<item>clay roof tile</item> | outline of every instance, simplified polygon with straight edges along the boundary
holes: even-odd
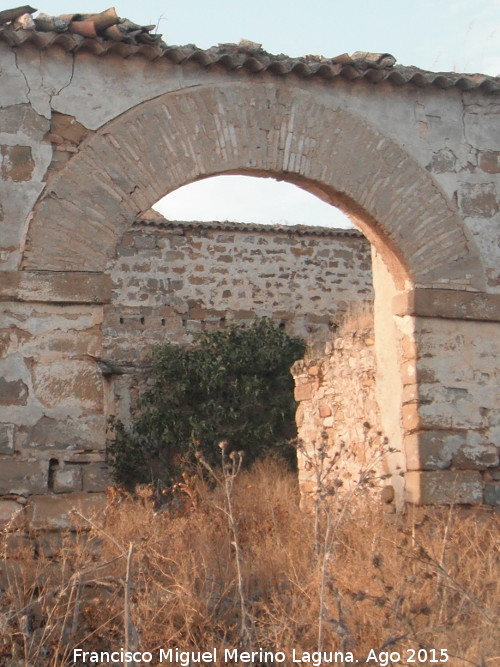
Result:
[[[344,53],[332,58],[315,55],[293,58],[282,54],[274,55],[266,52],[260,44],[247,40],[241,40],[239,44],[220,44],[204,51],[192,44],[181,46],[169,46],[162,40],[162,36],[153,32],[155,25],[143,26],[117,16],[115,9],[111,8],[97,14],[68,14],[57,16],[39,15],[31,17],[37,10],[27,5],[0,12],[0,39],[14,47],[29,42],[44,50],[56,44],[69,51],[87,50],[97,55],[112,53],[125,58],[138,54],[149,60],[165,58],[176,64],[192,62],[204,68],[218,65],[230,70],[243,68],[255,73],[267,70],[279,76],[319,77],[329,81],[339,78],[350,81],[364,80],[373,84],[386,81],[394,85],[434,86],[443,89],[455,87],[461,90],[479,89],[487,93],[498,93],[500,89],[500,78],[479,74],[460,74],[453,72],[435,73],[396,64],[396,59],[390,54],[358,51],[350,55]]]

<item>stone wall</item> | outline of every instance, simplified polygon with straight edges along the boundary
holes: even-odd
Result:
[[[198,223],[168,222],[157,214],[138,221],[123,237],[110,273],[113,283],[112,302],[105,310],[103,329],[106,350],[113,355],[126,356],[165,340],[183,344],[192,342],[195,334],[229,323],[246,323],[257,316],[273,318],[291,334],[303,337],[326,337],[336,327],[351,303],[373,300],[370,245],[357,230],[257,225],[234,223]]]
[[[103,422],[118,401],[127,412],[128,368],[118,376],[105,371],[102,359],[127,364],[170,330],[173,339],[189,341],[194,332],[225,321],[244,320],[244,311],[267,310],[259,301],[260,281],[247,290],[237,287],[231,253],[209,235],[196,240],[183,231],[180,246],[161,247],[164,232],[148,227],[136,248],[133,223],[163,196],[193,181],[225,173],[273,177],[293,183],[348,212],[380,258],[374,262],[377,397],[384,432],[415,466],[397,491],[413,502],[449,502],[450,494],[434,492],[450,485],[449,469],[428,469],[429,432],[446,452],[471,447],[476,468],[458,476],[468,483],[451,496],[465,503],[498,498],[499,482],[494,482],[494,449],[499,446],[498,394],[500,322],[499,234],[500,202],[499,80],[493,77],[449,73],[440,75],[395,65],[393,59],[375,54],[359,59],[343,56],[339,61],[278,57],[237,46],[199,52],[190,47],[154,48],[66,34],[31,31],[5,25],[0,33],[0,299],[6,313],[0,325],[6,350],[0,365],[0,425],[4,460],[36,464],[33,474],[25,468],[22,478],[46,479],[48,489],[86,486],[85,461],[75,461],[64,443],[87,441],[82,449],[102,458]],[[328,326],[330,315],[306,292],[294,302],[295,283],[289,281],[290,302],[278,304],[285,327],[291,312],[302,330]],[[278,259],[272,260],[272,283],[287,282]],[[171,251],[169,282],[162,282],[161,261]],[[254,244],[255,258],[268,247],[287,249],[274,241]],[[15,471],[0,472],[4,483],[18,488]],[[117,253],[131,278],[117,280]],[[336,278],[316,273],[320,292]],[[274,302],[286,301],[285,292],[272,285]],[[207,287],[209,298],[204,306],[197,291]],[[303,245],[301,263],[307,267],[309,248]]]
[[[295,385],[295,397],[299,404],[297,409],[299,482],[305,503],[323,488],[342,494],[348,493],[357,488],[369,488],[387,486],[384,475],[390,470],[386,461],[390,444],[381,429],[381,418],[375,390],[376,368],[373,325],[365,325],[343,332],[327,343],[322,354],[296,362],[292,369]]]
[[[320,465],[322,447],[328,458],[324,464],[339,456],[324,487],[341,481],[343,492],[351,490],[368,471],[372,471],[371,482],[383,491],[381,495],[385,509],[391,511],[402,504],[403,496],[398,492],[404,478],[406,482],[406,500],[415,504],[480,503],[500,505],[500,480],[498,419],[498,394],[490,389],[500,385],[496,370],[483,362],[490,357],[480,351],[491,345],[498,346],[490,334],[470,323],[467,331],[457,329],[455,323],[442,319],[439,324],[441,331],[436,333],[435,322],[431,330],[418,320],[418,334],[426,371],[422,381],[420,398],[428,409],[420,421],[405,425],[413,434],[405,457],[385,429],[376,389],[377,367],[373,327],[355,328],[336,336],[326,344],[324,354],[296,362],[292,370],[295,382],[295,397],[299,404],[296,415],[299,441],[299,481],[304,498],[313,497],[318,489],[317,471]],[[477,404],[464,387],[471,379],[463,376],[463,369],[454,367],[447,358],[458,350],[469,359],[470,372],[481,374],[480,382],[485,393]],[[447,382],[439,387],[440,403],[426,401],[425,386],[435,384],[435,365],[446,366]],[[412,382],[404,379],[403,400],[406,419],[415,418],[415,396]],[[448,337],[448,354],[441,349],[436,355],[435,336]],[[406,362],[403,369],[411,377],[411,350],[406,350]],[[446,420],[450,430],[444,431],[439,425]],[[454,418],[458,411],[460,422]]]
[[[230,223],[170,223],[157,214],[150,214],[126,231],[110,269],[111,282],[105,285],[89,282],[84,274],[59,274],[59,284],[53,274],[34,273],[11,274],[0,290],[0,350],[0,496],[0,516],[29,502],[37,526],[37,505],[46,503],[42,494],[53,494],[53,508],[63,508],[66,494],[104,491],[108,483],[104,459],[106,417],[114,413],[127,420],[142,381],[144,365],[152,345],[167,341],[188,345],[197,333],[232,322],[245,323],[257,316],[269,316],[293,334],[325,340],[351,303],[372,300],[370,245],[358,231],[317,228],[292,228]],[[109,300],[108,305],[85,305],[78,301]],[[12,292],[23,296],[27,302],[7,300]]]

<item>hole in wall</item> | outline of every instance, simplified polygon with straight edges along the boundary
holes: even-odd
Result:
[[[59,461],[55,458],[51,458],[49,461],[48,476],[48,480],[47,484],[49,492],[54,490],[55,474],[59,467]]]

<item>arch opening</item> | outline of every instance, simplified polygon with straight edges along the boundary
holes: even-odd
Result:
[[[403,438],[420,430],[419,379],[415,375],[415,338],[411,316],[395,317],[393,301],[398,292],[414,289],[480,290],[484,280],[477,250],[454,207],[425,169],[402,147],[356,113],[338,107],[332,96],[290,85],[226,81],[221,84],[202,85],[163,95],[141,104],[86,137],[77,153],[60,172],[51,174],[28,227],[21,268],[27,270],[110,272],[120,247],[130,247],[127,235],[143,214],[164,195],[190,183],[218,175],[247,175],[276,178],[293,184],[346,211],[375,248],[376,290],[379,307],[375,322],[380,385],[379,403],[384,405],[386,428],[395,446],[403,449]],[[177,239],[169,247],[169,259],[178,276],[169,278],[177,292],[185,275],[195,290],[201,277],[191,257],[179,258],[183,244]],[[159,320],[163,332],[179,330],[192,311],[180,302],[174,308],[168,303]],[[228,269],[231,254],[217,251],[221,269]],[[142,245],[156,251],[156,240],[147,239]],[[148,326],[147,313],[140,313],[139,325]],[[220,322],[221,316],[215,307],[209,317]],[[158,294],[158,284],[150,284],[150,293]],[[150,307],[138,294],[138,306]],[[127,313],[120,313],[121,325],[127,321]],[[161,281],[163,277],[149,276],[151,281]],[[173,266],[177,257],[184,266]]]
[[[85,139],[78,153],[62,171],[51,176],[29,223],[21,265],[23,269],[86,270],[102,271],[113,254],[119,239],[133,218],[155,204],[161,197],[191,182],[214,175],[243,174],[274,177],[293,183],[340,207],[356,219],[358,225],[390,266],[399,281],[404,271],[411,284],[430,288],[453,282],[454,288],[474,286],[483,279],[477,269],[479,260],[460,219],[425,169],[421,168],[407,152],[360,117],[336,106],[328,99],[303,90],[263,83],[250,86],[234,82],[223,85],[203,85],[164,95],[136,106]]]
[[[290,183],[271,178],[233,175],[209,177],[182,187],[160,199],[153,208],[170,220],[221,221],[225,220],[250,223],[278,225],[297,225],[344,228],[354,228],[353,223],[341,210],[321,200],[307,191]]]

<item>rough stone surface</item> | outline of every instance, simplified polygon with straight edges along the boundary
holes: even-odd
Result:
[[[320,333],[325,340],[352,303],[373,300],[370,247],[366,240],[354,231],[276,227],[225,223],[169,223],[156,214],[156,224],[138,224],[124,234],[111,270],[113,285],[112,304],[106,308],[104,325],[105,343],[116,355],[116,348],[129,349],[133,339],[135,349],[166,338],[183,344],[192,342],[195,323],[203,330],[226,323],[246,321],[260,315],[272,317],[292,334],[307,337]]]
[[[109,301],[111,296],[111,283],[109,276],[84,272],[49,272],[37,271],[33,272],[5,271],[2,275],[2,281],[0,285],[0,301],[17,301],[61,303],[105,303]]]
[[[41,529],[48,530],[74,530],[78,527],[88,528],[88,524],[80,518],[71,514],[75,510],[90,519],[102,514],[106,506],[106,497],[102,494],[73,493],[66,494],[31,496],[28,511],[30,529],[37,530]]]
[[[54,471],[52,479],[52,490],[56,493],[78,492],[82,490],[82,466],[69,464],[58,468]]]
[[[26,405],[28,398],[28,387],[22,380],[8,381],[3,378],[0,378],[0,405],[10,406],[13,405]]]
[[[30,146],[0,146],[0,153],[2,160],[1,174],[4,180],[8,181],[10,180],[15,182],[30,181],[34,167],[34,163]]]
[[[23,505],[11,500],[0,500],[0,530],[9,529],[13,530],[23,528],[26,521],[26,514]]]
[[[83,480],[83,490],[89,492],[104,492],[110,484],[110,476],[108,467],[103,463],[90,463],[87,465],[82,466]]]
[[[9,454],[13,452],[14,448],[14,439],[15,429],[14,425],[10,424],[0,424],[0,454]]]
[[[324,352],[307,361],[297,361],[291,370],[296,384],[295,397],[300,402],[297,412],[298,435],[300,446],[298,451],[299,483],[303,496],[316,491],[316,476],[321,465],[321,448],[327,455],[327,466],[336,455],[338,459],[324,483],[325,489],[330,483],[346,492],[353,491],[361,477],[370,476],[370,484],[364,484],[366,489],[384,485],[382,474],[393,472],[388,445],[380,428],[380,413],[375,394],[375,380],[376,368],[372,326],[344,332],[327,344]]]
[[[1,459],[0,494],[4,493],[9,493],[23,495],[46,493],[48,489],[48,463],[44,461],[25,461],[13,459]]]
[[[489,505],[500,507],[500,482],[486,483],[484,489],[484,502]]]
[[[409,471],[406,475],[406,492],[408,502],[416,504],[476,504],[483,501],[483,488],[479,472],[473,471],[448,471],[431,472]]]

